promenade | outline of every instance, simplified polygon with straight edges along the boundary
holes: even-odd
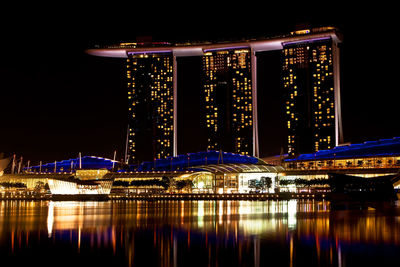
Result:
[[[252,200],[256,201],[269,200],[278,200],[301,199],[330,200],[329,193],[324,192],[324,193],[319,192],[313,193],[301,193],[281,192],[279,193],[238,193],[220,194],[206,193],[158,194],[112,194],[105,196],[97,197],[96,195],[90,196],[86,195],[83,197],[79,195],[66,195],[61,198],[57,197],[57,198],[50,194],[0,194],[0,200],[61,200],[67,201],[72,200],[139,200],[147,200],[151,201],[156,200]]]

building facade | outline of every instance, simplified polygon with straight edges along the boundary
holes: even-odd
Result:
[[[203,123],[207,130],[207,150],[221,150],[246,155],[253,155],[253,121],[252,88],[251,57],[250,49],[237,49],[235,50],[225,50],[209,51],[203,54],[203,110]]]
[[[233,42],[225,42],[149,43],[138,44],[132,43],[107,46],[87,50],[88,54],[104,57],[127,58],[127,71],[130,107],[129,150],[130,162],[140,162],[144,160],[163,158],[177,155],[177,75],[176,57],[201,56],[203,64],[203,95],[200,99],[203,119],[201,123],[206,129],[206,146],[204,150],[220,150],[259,157],[258,126],[257,96],[257,52],[283,50],[283,84],[286,96],[286,116],[288,133],[287,144],[289,155],[293,155],[332,148],[342,142],[340,104],[339,53],[338,45],[341,41],[341,35],[335,27],[324,27],[298,31],[274,37],[252,39]],[[268,120],[260,123],[269,124]]]
[[[173,79],[173,57],[172,53],[159,53],[155,54],[129,54],[127,60],[127,84],[128,90],[129,112],[128,147],[129,162],[134,163],[155,159],[160,159],[173,156],[174,108]]]
[[[307,40],[299,42],[289,42],[283,44],[282,57],[282,71],[283,87],[285,95],[286,115],[287,128],[288,132],[287,143],[288,154],[292,156],[303,153],[310,153],[335,147],[341,142],[340,97],[339,93],[338,52],[337,44],[331,38],[327,37],[314,40]]]
[[[400,137],[395,137],[391,139],[384,139],[373,141],[369,141],[362,143],[339,146],[328,150],[321,150],[317,152],[308,154],[302,154],[295,157],[286,159],[283,161],[283,165],[286,169],[291,170],[356,170],[389,169],[387,170],[397,169],[393,173],[398,173],[400,166]]]

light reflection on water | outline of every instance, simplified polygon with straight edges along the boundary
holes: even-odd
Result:
[[[46,266],[64,263],[80,266],[88,265],[109,266],[262,266],[268,265],[291,266],[349,266],[356,265],[373,266],[377,264],[384,266],[395,266],[400,250],[400,208],[396,206],[388,210],[350,210],[330,211],[330,202],[290,200],[284,201],[138,201],[102,202],[0,201],[0,257],[14,261],[14,267],[35,263]]]

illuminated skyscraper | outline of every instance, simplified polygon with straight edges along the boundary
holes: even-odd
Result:
[[[176,61],[177,57],[201,56],[203,64],[203,94],[200,101],[203,108],[200,113],[203,118],[199,124],[203,124],[207,133],[205,137],[207,146],[203,149],[227,151],[259,157],[258,123],[269,125],[269,121],[258,121],[257,105],[262,102],[257,100],[257,52],[283,50],[283,84],[286,96],[286,118],[288,133],[288,151],[291,155],[332,148],[342,141],[340,106],[339,52],[338,45],[342,39],[336,28],[324,27],[295,32],[275,37],[245,40],[234,42],[214,42],[174,44],[168,43],[132,43],[107,46],[87,50],[88,54],[104,57],[127,58],[127,70],[130,125],[128,144],[130,162],[138,162],[178,155],[177,146],[177,66]],[[278,90],[281,88],[267,88],[267,90]],[[195,136],[193,142],[203,136]]]
[[[127,63],[127,78],[129,109],[129,122],[128,153],[131,162],[140,162],[144,160],[160,159],[173,156],[174,103],[173,86],[173,56],[171,53],[161,54],[133,54],[128,54]]]
[[[239,49],[235,50],[226,50],[208,51],[203,55],[204,95],[203,99],[204,103],[203,121],[207,130],[207,150],[220,150],[243,154],[244,155],[253,155],[253,121],[252,90],[251,55],[250,49]]]
[[[336,146],[341,142],[340,99],[339,91],[338,54],[337,43],[329,37],[320,38],[301,41],[288,42],[283,44],[283,84],[285,93],[286,115],[288,134],[287,142],[289,155],[293,155],[301,153],[310,153],[326,149],[330,149]]]

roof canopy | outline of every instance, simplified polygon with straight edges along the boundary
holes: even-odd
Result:
[[[321,150],[315,153],[309,154],[303,154],[291,159],[286,159],[287,162],[294,161],[321,160],[331,159],[350,158],[374,157],[381,156],[400,156],[400,137],[396,137],[392,139],[383,139],[376,141],[368,141],[363,143],[344,146],[339,146],[329,150]]]
[[[141,163],[140,165],[131,165],[128,169],[124,168],[119,171],[124,172],[124,171],[147,172],[192,171],[190,170],[197,171],[199,166],[206,171],[208,166],[218,166],[222,168],[228,168],[225,172],[233,172],[234,169],[241,168],[244,170],[250,167],[244,167],[252,165],[254,169],[258,168],[262,169],[266,163],[259,158],[237,154],[219,151],[208,151],[206,152],[190,153],[183,155]],[[120,162],[105,158],[93,156],[83,156],[85,157],[65,160],[29,167],[29,171],[34,172],[71,172],[77,169],[105,169],[109,170],[120,165]]]
[[[108,169],[108,170],[112,169],[114,165],[119,164],[119,162],[109,159],[100,157],[92,156],[84,156],[79,158],[57,161],[52,163],[48,163],[36,166],[29,167],[29,171],[38,172],[40,171],[45,172],[70,172],[77,169]],[[27,168],[24,169],[27,170]]]
[[[262,173],[260,172],[276,173],[284,170],[283,167],[279,166],[266,165],[260,164],[222,164],[216,165],[212,164],[214,165],[199,166],[195,169],[208,171],[214,173]]]
[[[214,164],[266,164],[261,159],[254,157],[231,153],[219,151],[208,151],[206,152],[188,153],[188,154],[171,157],[164,159],[160,159],[149,162],[144,162],[138,166],[131,166],[130,171],[165,171],[186,170],[194,168],[198,166],[206,166]]]

